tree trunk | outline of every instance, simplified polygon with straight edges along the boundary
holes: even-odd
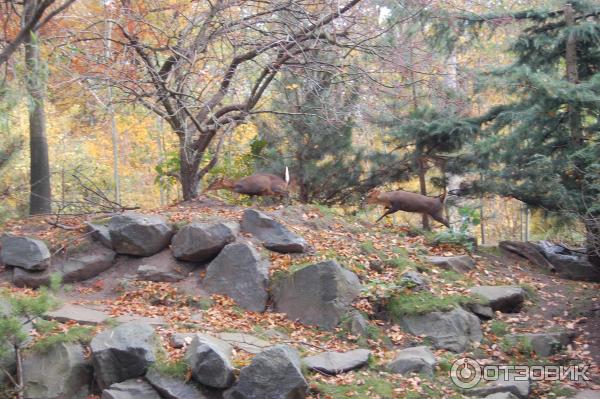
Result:
[[[426,171],[423,158],[419,158],[418,163],[419,161],[419,176],[420,194],[427,196],[426,177]],[[424,230],[430,230],[430,226],[428,216],[422,213],[422,226]]]
[[[571,32],[568,37],[566,42],[565,49],[566,77],[570,83],[577,84],[579,80],[578,72],[577,47],[577,41],[575,35]],[[581,119],[579,111],[575,105],[569,103],[568,107],[569,125],[572,137],[576,145],[580,145],[582,140],[581,123]],[[575,24],[574,10],[571,4],[566,4],[564,8],[564,15],[566,24],[568,28],[572,28]]]
[[[199,180],[198,171],[201,157],[191,148],[186,139],[189,135],[184,133],[179,134],[180,140],[179,157],[180,155],[180,180],[182,191],[183,200],[188,201],[197,197],[198,193],[198,186]]]
[[[45,86],[39,51],[39,44],[36,36],[32,34],[25,39],[25,59],[27,74],[27,88],[30,100],[29,113],[30,147],[30,214],[42,214],[51,212],[51,195],[50,172],[45,120],[44,101]],[[23,24],[33,17],[32,13],[35,9],[37,0],[30,0],[25,2],[23,17]]]

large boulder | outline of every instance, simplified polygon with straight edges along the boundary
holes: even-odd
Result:
[[[234,241],[239,233],[240,227],[237,222],[220,222],[211,224],[205,223],[192,223],[183,227],[177,232],[173,238],[171,247],[173,254],[176,258],[188,261],[201,262],[208,261],[216,257],[223,248],[228,244]]]
[[[119,326],[113,329],[104,331],[94,337],[91,342],[92,360],[97,382],[100,388],[106,388],[113,384],[144,375],[149,367],[156,359],[155,355],[157,340],[154,330],[149,324],[137,322],[130,322]]]
[[[1,238],[0,251],[0,255],[4,263],[9,266],[17,267],[31,271],[41,271],[47,269],[50,264],[51,255],[45,243],[39,240],[31,238],[6,234]]]
[[[235,382],[234,369],[231,362],[232,349],[230,345],[223,341],[207,335],[201,334],[196,334],[186,351],[185,360],[192,372],[192,378],[201,384],[215,388],[227,388]]]
[[[478,296],[488,302],[488,305],[495,311],[500,311],[504,313],[514,313],[519,311],[525,299],[525,291],[522,287],[514,286],[477,286],[470,289],[471,293]]]
[[[600,282],[600,270],[594,267],[588,260],[584,250],[573,250],[564,246],[555,244],[548,241],[540,241],[537,243],[533,244],[555,268],[555,273],[560,277],[572,280],[585,281]]]
[[[15,286],[19,287],[38,288],[42,286],[50,284],[51,271],[48,269],[41,271],[30,271],[17,267],[13,268],[13,276],[12,281]]]
[[[316,355],[306,357],[301,360],[309,369],[318,371],[330,375],[334,375],[357,369],[367,364],[371,352],[366,349],[358,349],[345,352],[323,352]]]
[[[222,294],[231,297],[238,305],[247,310],[261,312],[265,310],[268,295],[267,291],[269,262],[263,259],[260,254],[253,245],[247,242],[240,241],[226,245],[218,256],[208,265],[203,283],[207,291],[212,294]]]
[[[558,353],[564,349],[574,341],[575,334],[570,332],[563,331],[561,332],[537,333],[511,334],[504,337],[510,344],[517,345],[520,343],[525,344],[529,347],[531,347],[538,357],[547,357]]]
[[[392,362],[387,365],[387,369],[395,373],[402,374],[406,374],[414,372],[424,374],[431,377],[433,376],[435,366],[437,363],[435,356],[426,346],[416,346],[398,351]]]
[[[249,353],[256,354],[272,346],[273,345],[269,342],[261,339],[255,336],[249,334],[230,332],[222,332],[216,335],[218,338],[226,342],[235,348],[241,350],[245,351]]]
[[[24,399],[60,399],[64,398],[83,399],[89,396],[92,379],[92,368],[90,362],[86,358],[81,344],[61,343],[56,343],[46,353],[30,352],[23,357]]]
[[[474,315],[458,307],[453,310],[448,312],[433,312],[421,315],[409,315],[401,317],[401,323],[404,329],[412,334],[417,335],[424,336],[430,339],[435,347],[441,349],[446,349],[458,353],[463,352],[469,348],[472,344],[480,342],[483,337],[479,319]]]
[[[448,257],[442,256],[428,256],[426,260],[437,266],[446,270],[451,270],[457,273],[465,274],[469,272],[475,268],[475,262],[470,256],[466,255],[461,255],[457,256],[452,256]]]
[[[507,374],[501,373],[497,380],[488,383],[488,384],[478,387],[472,388],[467,391],[470,396],[483,397],[498,393],[510,393],[520,399],[524,399],[528,398],[531,392],[531,384],[529,380],[521,380],[521,376],[518,377],[513,374]]]
[[[168,376],[162,374],[155,369],[151,368],[145,376],[146,381],[158,392],[163,399],[205,399],[205,396],[197,389],[192,385],[178,379]]]
[[[102,391],[101,399],[162,399],[158,392],[147,382],[141,379],[129,379],[129,380],[119,383],[112,384],[109,388]]]
[[[115,256],[115,252],[103,246],[96,244],[90,249],[72,256],[57,266],[58,271],[61,273],[63,282],[68,283],[82,281],[96,276],[108,269],[112,266]]]
[[[290,231],[284,226],[272,218],[261,212],[253,209],[248,209],[244,212],[241,225],[242,231],[250,233],[262,242],[263,246],[268,249],[276,252],[285,253],[299,253],[304,252],[308,247],[307,242],[301,237]]]
[[[553,265],[540,253],[537,247],[533,244],[529,242],[511,241],[501,241],[499,244],[499,248],[503,250],[508,252],[513,253],[524,258],[528,260],[535,265],[545,270],[550,271],[554,271],[555,269]]]
[[[357,276],[352,272],[343,268],[335,261],[326,261],[307,266],[275,281],[272,288],[274,307],[277,312],[286,313],[289,319],[297,319],[305,324],[316,325],[325,329],[332,329],[337,326],[341,319],[347,312],[354,299],[360,294],[361,286]]]
[[[196,266],[195,264],[179,260],[174,258],[170,249],[165,249],[151,256],[142,258],[122,257],[117,258],[115,267],[133,271],[137,271],[136,279],[146,281],[171,282],[176,282],[185,279]]]
[[[113,248],[109,230],[106,225],[89,222],[86,222],[87,230],[91,235],[92,239],[98,242],[107,248],[111,249]]]
[[[296,350],[288,345],[277,345],[260,353],[253,358],[251,364],[241,369],[238,381],[234,386],[225,392],[224,399],[302,399],[306,397],[308,389],[308,385],[302,374],[300,358]]]
[[[150,256],[160,251],[168,246],[171,240],[173,233],[173,229],[162,216],[152,215],[145,215],[131,212],[127,212],[120,215],[113,216],[110,220],[108,224],[112,245],[117,253],[122,254],[140,256]]]

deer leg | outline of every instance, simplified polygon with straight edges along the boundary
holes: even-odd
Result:
[[[385,213],[378,219],[377,220],[375,223],[377,223],[386,216],[390,214],[392,214],[398,211],[400,209],[388,208]]]
[[[441,212],[439,213],[429,215],[435,220],[449,228],[450,226],[448,220],[442,216]]]

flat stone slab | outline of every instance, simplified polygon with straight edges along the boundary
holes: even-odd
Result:
[[[392,362],[388,364],[387,368],[394,373],[403,374],[407,374],[412,372],[423,373],[429,376],[433,376],[434,372],[434,368],[437,363],[435,356],[426,346],[419,346],[415,347],[407,348],[399,351]]]
[[[357,349],[345,352],[324,352],[313,356],[305,357],[302,361],[308,368],[328,374],[333,375],[339,374],[359,368],[367,364],[371,351],[364,349]]]
[[[580,391],[572,398],[575,399],[600,399],[600,391],[596,390],[582,390],[584,391]]]
[[[57,321],[63,323],[70,321],[75,321],[80,324],[89,325],[95,325],[104,323],[110,316],[106,313],[80,305],[72,304],[66,304],[56,310],[48,312],[44,315],[44,318]]]
[[[489,302],[488,305],[495,311],[500,311],[504,313],[513,313],[519,311],[525,299],[525,292],[523,288],[516,286],[478,286],[470,288],[470,292],[481,297]]]
[[[572,342],[575,336],[574,332],[562,331],[564,332],[544,333],[536,333],[514,334],[508,335],[504,338],[515,345],[522,343],[526,344],[532,348],[539,357],[547,357],[560,352],[568,345]]]
[[[138,322],[148,324],[154,326],[166,325],[166,323],[164,319],[160,317],[148,317],[137,315],[127,314],[129,315],[124,315],[118,316],[114,319],[119,323]]]
[[[441,268],[448,270],[452,270],[458,273],[464,274],[467,273],[475,268],[475,262],[470,256],[466,255],[462,255],[458,256],[452,256],[448,257],[440,256],[428,256],[427,261]]]
[[[261,339],[249,334],[239,333],[234,333],[225,332],[215,335],[220,339],[226,342],[237,349],[239,349],[252,354],[257,354],[270,347],[273,346],[270,342]]]
[[[531,385],[528,380],[522,381],[515,381],[512,376],[508,377],[506,381],[501,375],[499,380],[491,382],[484,386],[470,389],[467,392],[470,396],[483,397],[499,393],[510,393],[520,399],[525,399],[529,397],[531,390]]]

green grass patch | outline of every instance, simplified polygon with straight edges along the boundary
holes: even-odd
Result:
[[[345,385],[339,384],[328,384],[321,382],[316,383],[317,390],[321,393],[329,396],[333,399],[345,399],[349,397],[364,398],[374,397],[377,395],[383,398],[391,398],[393,393],[394,385],[390,382],[374,376],[369,376],[362,379],[364,383],[359,385],[357,384],[349,384]]]
[[[489,327],[491,332],[498,337],[506,335],[508,332],[509,324],[500,320],[492,320],[490,323]]]
[[[374,253],[377,252],[376,248],[374,247],[374,243],[371,241],[365,241],[360,244],[360,249],[364,254],[369,255]]]
[[[538,297],[538,294],[536,289],[532,286],[525,284],[524,284],[520,286],[525,292],[525,294],[526,298],[532,301],[536,301]]]
[[[32,350],[41,353],[46,353],[52,349],[56,345],[62,343],[74,343],[78,342],[84,344],[91,342],[94,328],[86,326],[73,326],[67,331],[50,335],[39,340],[32,346]]]
[[[157,357],[157,361],[150,367],[152,368],[161,374],[167,376],[182,380],[185,380],[186,376],[188,372],[188,367],[183,359],[173,360],[167,359],[164,353]]]
[[[559,383],[555,383],[551,388],[547,395],[548,395],[549,398],[570,398],[574,396],[577,392],[571,388],[563,385],[564,384]]]
[[[471,296],[455,295],[449,295],[441,297],[435,295],[429,292],[419,292],[415,293],[402,293],[394,296],[389,300],[388,309],[393,321],[398,321],[401,317],[411,315],[417,315],[430,313],[436,311],[450,311],[458,306],[479,301],[478,299]]]

